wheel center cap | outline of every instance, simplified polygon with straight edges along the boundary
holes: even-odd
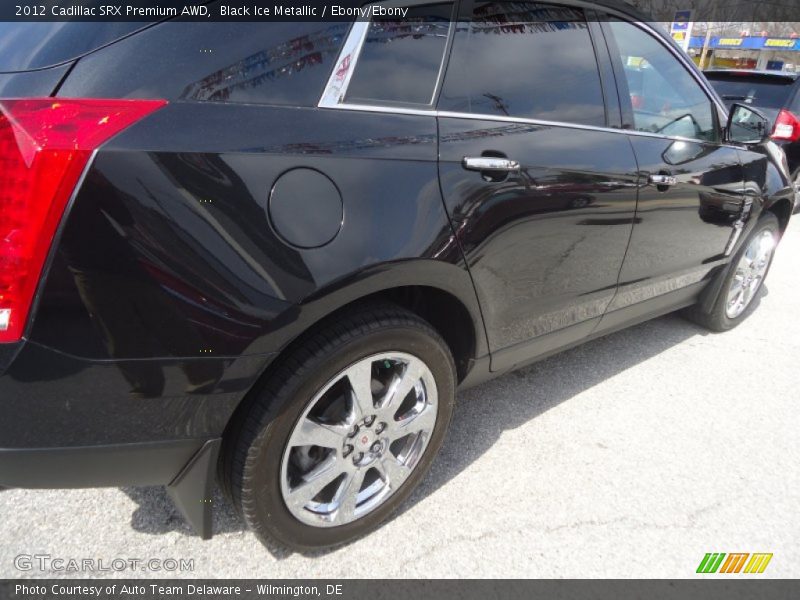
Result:
[[[374,436],[370,433],[360,433],[356,438],[356,446],[359,451],[364,452],[368,451],[374,442]]]

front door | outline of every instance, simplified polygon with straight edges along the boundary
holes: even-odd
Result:
[[[609,308],[610,312],[669,293],[701,285],[712,269],[725,261],[737,222],[744,214],[743,173],[737,149],[721,142],[720,112],[698,81],[663,42],[639,25],[620,21],[602,23],[617,74],[624,123],[631,131],[630,139],[637,157],[641,184],[636,221],[626,259],[621,273],[619,292]]]
[[[635,214],[637,177],[635,158],[626,134],[608,129],[609,121],[620,117],[614,90],[609,110],[607,83],[613,85],[613,74],[605,80],[595,54],[600,29],[588,24],[581,9],[517,2],[476,2],[457,28],[439,103],[440,179],[445,201],[479,295],[493,356],[492,369],[500,371],[582,338],[593,330],[613,297]]]

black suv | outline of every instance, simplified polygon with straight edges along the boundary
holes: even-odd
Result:
[[[678,309],[717,332],[736,326],[752,309],[796,200],[782,153],[768,138],[765,119],[741,105],[729,114],[702,74],[666,35],[621,4],[408,1],[405,16],[344,23],[211,23],[3,25],[0,45],[0,242],[0,485],[23,487],[162,485],[202,536],[210,535],[211,488],[216,479],[254,532],[296,548],[325,547],[352,539],[377,526],[412,492],[443,443],[458,388],[475,385],[573,345]]]
[[[732,70],[715,69],[705,71],[706,76],[729,107],[737,102],[758,108],[773,124],[771,139],[784,149],[795,188],[800,189],[800,74],[782,71]]]

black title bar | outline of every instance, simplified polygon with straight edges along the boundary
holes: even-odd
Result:
[[[362,0],[125,0],[1,0],[0,5],[0,21],[13,22],[103,21],[110,22],[150,22],[172,19],[191,21],[348,21],[368,18],[377,14],[402,17],[402,2],[386,2]],[[737,22],[800,22],[800,0],[738,0],[732,3],[727,0],[683,0],[677,3],[681,9],[692,10],[692,21]],[[676,17],[675,0],[626,0],[632,8],[648,16],[649,20],[669,22]],[[604,4],[603,0],[598,0],[599,7]],[[430,0],[434,2],[448,0]]]

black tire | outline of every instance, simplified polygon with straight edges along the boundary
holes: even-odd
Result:
[[[452,414],[455,395],[456,373],[453,358],[444,340],[427,322],[403,308],[389,304],[365,306],[322,324],[284,357],[254,398],[251,406],[228,435],[223,451],[223,486],[248,525],[263,542],[272,540],[292,549],[304,551],[332,547],[351,541],[375,529],[399,507],[425,475],[444,440]],[[433,375],[438,395],[438,410],[435,425],[424,453],[407,479],[378,507],[355,521],[335,527],[319,527],[302,523],[287,508],[281,492],[281,467],[284,451],[295,425],[319,390],[336,375],[358,360],[382,352],[405,352],[421,359]]]
[[[749,304],[741,314],[734,318],[729,317],[726,310],[726,304],[728,292],[736,272],[736,268],[752,240],[766,231],[772,232],[775,237],[776,243],[780,238],[780,223],[773,213],[765,213],[759,220],[754,228],[741,245],[740,249],[732,258],[726,269],[720,274],[722,278],[721,285],[712,287],[719,290],[717,297],[710,309],[705,309],[702,302],[687,309],[683,314],[690,320],[714,332],[725,332],[737,326],[749,316],[758,306],[763,288],[763,283],[768,275],[774,253],[774,251],[759,288]]]

